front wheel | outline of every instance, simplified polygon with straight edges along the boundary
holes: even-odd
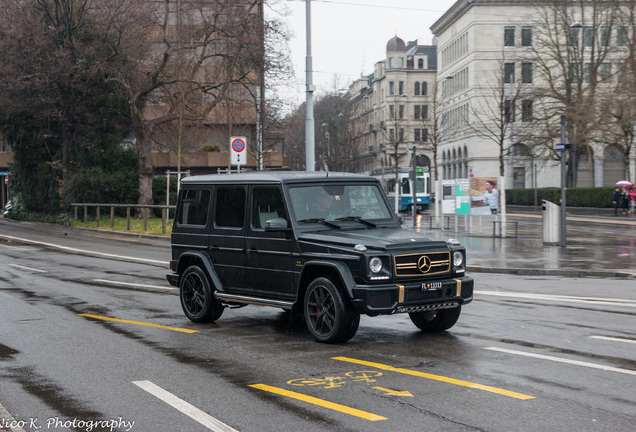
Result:
[[[222,314],[224,309],[223,305],[215,298],[206,274],[200,267],[194,265],[187,268],[181,279],[180,288],[180,297],[182,308],[185,314],[191,321],[199,323],[212,322],[216,321]]]
[[[304,299],[304,314],[307,327],[317,341],[325,343],[337,343],[346,341],[352,338],[358,330],[360,315],[345,302],[340,291],[330,279],[320,277],[314,280],[307,289]]]
[[[414,312],[409,313],[409,316],[412,322],[420,329],[427,332],[440,332],[452,328],[458,320],[461,312],[461,306],[450,309],[442,309],[434,311]]]

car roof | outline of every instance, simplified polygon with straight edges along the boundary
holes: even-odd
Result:
[[[301,171],[282,171],[266,172],[263,171],[259,172],[238,173],[226,174],[214,174],[185,177],[181,181],[183,185],[226,183],[242,183],[246,184],[263,183],[292,183],[338,181],[378,181],[372,177],[360,174],[318,171],[313,172]]]

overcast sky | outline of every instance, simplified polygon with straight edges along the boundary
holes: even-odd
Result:
[[[373,72],[374,64],[385,57],[386,43],[397,34],[406,43],[417,39],[420,45],[431,45],[433,37],[430,28],[457,0],[311,0],[312,53],[314,74],[312,79],[317,88],[317,95],[347,87],[355,79]],[[296,78],[280,86],[279,92],[299,104],[305,101],[306,16],[306,0],[287,0],[285,3],[290,13],[285,19],[292,34],[292,38],[289,45]]]

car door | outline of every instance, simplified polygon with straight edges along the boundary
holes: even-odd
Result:
[[[245,248],[247,192],[247,185],[225,184],[215,185],[213,208],[213,220],[209,240],[209,254],[214,264],[215,269],[223,285],[223,289],[228,292],[236,292],[244,289],[246,284],[245,273]]]
[[[294,270],[295,262],[294,258],[295,244],[291,229],[279,231],[265,231],[266,220],[277,219],[283,219],[287,222],[287,226],[291,227],[288,210],[285,205],[280,185],[253,185],[250,191],[250,220],[246,242],[247,259],[246,267],[247,287],[253,294],[263,297],[285,298],[294,299]]]

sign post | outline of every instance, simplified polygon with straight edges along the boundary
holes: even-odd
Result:
[[[237,172],[240,172],[240,166],[245,164],[247,159],[246,152],[246,137],[240,137],[236,136],[230,138],[231,161],[231,165],[237,165]]]

